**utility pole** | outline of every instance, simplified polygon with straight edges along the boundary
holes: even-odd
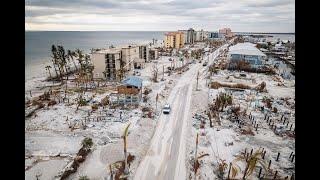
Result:
[[[196,90],[198,90],[198,82],[199,76],[199,72],[198,70],[197,77],[197,83]]]
[[[163,67],[163,73],[162,80],[164,80],[164,64]]]
[[[154,111],[157,111],[157,107],[158,97],[158,93],[156,96],[156,110]]]
[[[196,140],[196,145],[195,154],[194,169],[194,174],[196,180],[197,167],[196,169],[197,163],[197,155],[198,141],[199,136],[197,133]]]

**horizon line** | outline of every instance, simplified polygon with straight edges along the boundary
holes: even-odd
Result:
[[[25,30],[25,32],[169,32],[173,30],[171,30],[167,31],[163,30]],[[234,31],[234,33],[242,33],[259,34],[295,34],[295,32],[254,32],[238,31]],[[213,31],[207,31],[209,32],[215,32]],[[174,30],[172,31],[176,31],[178,30]],[[206,31],[208,30],[204,30]]]

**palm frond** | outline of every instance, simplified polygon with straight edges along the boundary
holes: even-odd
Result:
[[[123,132],[123,137],[126,137],[128,134],[128,129],[131,124],[130,122],[125,129],[124,134]]]

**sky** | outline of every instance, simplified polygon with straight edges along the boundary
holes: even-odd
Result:
[[[25,0],[25,30],[30,31],[113,31],[172,31],[191,28],[198,30],[216,31],[221,28],[226,27],[230,27],[233,32],[275,32],[282,33],[295,32],[295,0],[191,0]]]

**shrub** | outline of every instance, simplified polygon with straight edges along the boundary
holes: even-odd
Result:
[[[87,137],[84,139],[83,139],[82,143],[81,143],[84,148],[87,149],[91,148],[93,144],[93,142],[91,138]]]
[[[273,107],[273,112],[276,113],[277,113],[277,108],[275,107]]]

